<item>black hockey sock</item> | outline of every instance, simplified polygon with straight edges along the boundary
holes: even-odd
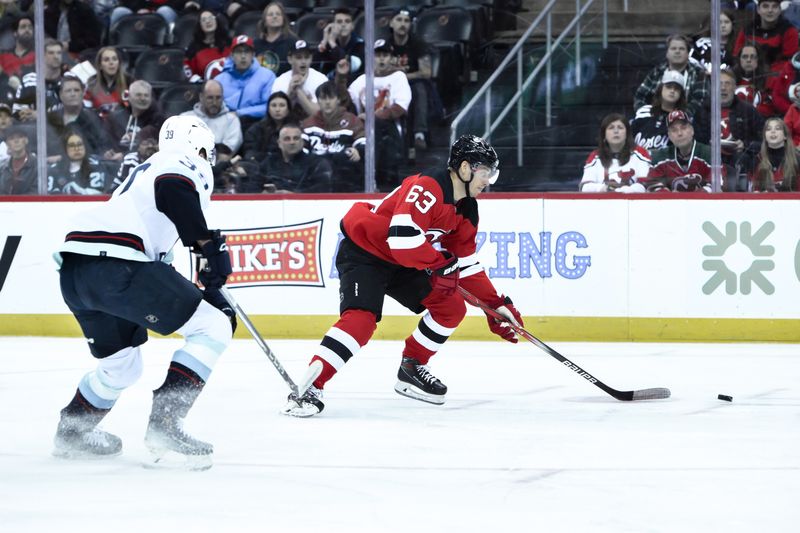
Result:
[[[91,429],[99,423],[111,409],[101,409],[94,406],[83,396],[79,389],[77,389],[75,395],[68,405],[61,410],[61,414],[62,422],[69,420],[68,425],[73,426],[79,425],[82,427],[75,429],[87,430]]]
[[[184,418],[204,387],[205,382],[199,375],[189,368],[179,363],[172,361],[163,384],[158,389],[154,390],[154,410],[165,409],[180,418]]]

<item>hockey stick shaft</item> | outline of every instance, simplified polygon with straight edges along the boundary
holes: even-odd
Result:
[[[241,307],[236,301],[226,287],[221,287],[220,292],[226,300],[233,308],[239,318],[244,324],[246,328],[289,387],[293,393],[298,394],[298,388],[296,384],[289,375],[275,355],[266,343],[258,331],[255,326]]]
[[[621,401],[625,401],[669,398],[671,393],[668,388],[654,388],[631,391],[620,391],[610,387],[576,364],[540,340],[522,327],[512,323],[507,318],[462,287],[458,285],[457,290],[467,302],[481,309],[492,318],[498,321],[506,323],[519,335],[559,361],[565,366],[613,397]]]

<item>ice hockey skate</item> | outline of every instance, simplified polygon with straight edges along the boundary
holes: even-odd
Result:
[[[288,398],[287,403],[281,411],[281,413],[290,416],[305,418],[313,416],[322,412],[324,408],[324,404],[321,400],[322,396],[322,390],[311,385],[301,396],[291,393]]]
[[[96,427],[96,421],[90,415],[84,416],[69,416],[62,415],[54,440],[53,456],[69,459],[100,459],[118,456],[122,450],[122,442],[120,438],[110,433],[101,430]]]
[[[439,405],[444,403],[447,387],[437,378],[433,375],[425,365],[421,365],[417,360],[408,357],[404,357],[398,372],[398,380],[395,386],[395,390],[398,394],[425,402]]]
[[[151,455],[152,463],[144,466],[159,468],[186,468],[192,470],[206,470],[212,467],[213,445],[195,438],[183,431],[183,417],[188,409],[185,405],[185,401],[179,391],[171,391],[162,393],[154,393],[153,408],[150,417],[145,439],[145,444]]]

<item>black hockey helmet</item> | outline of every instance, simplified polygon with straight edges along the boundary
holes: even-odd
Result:
[[[499,159],[496,152],[488,142],[482,138],[474,135],[467,134],[459,137],[451,147],[448,163],[448,167],[457,172],[460,163],[465,160],[473,167],[479,166],[484,166],[490,168],[490,183],[494,184],[499,174]]]

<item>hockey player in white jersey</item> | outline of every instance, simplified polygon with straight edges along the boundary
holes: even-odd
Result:
[[[160,151],[135,168],[108,201],[79,215],[70,225],[65,241],[54,256],[60,264],[60,282],[63,298],[78,321],[94,358],[98,359],[97,368],[83,377],[72,400],[62,411],[56,434],[54,455],[65,457],[98,457],[119,455],[122,449],[121,439],[96,427],[123,391],[140,377],[142,370],[140,347],[147,339],[147,328],[164,335],[176,332],[185,337],[185,344],[174,353],[164,383],[155,391],[145,441],[157,461],[171,451],[185,456],[195,468],[211,467],[212,445],[194,438],[182,431],[182,421],[200,393],[217,360],[231,340],[236,325],[235,314],[219,291],[232,271],[224,236],[207,228],[205,216],[213,189],[214,135],[204,123],[195,117],[173,116],[164,122],[159,135]],[[201,290],[167,264],[173,247],[178,240],[203,256],[207,265],[198,275],[205,289]]]

